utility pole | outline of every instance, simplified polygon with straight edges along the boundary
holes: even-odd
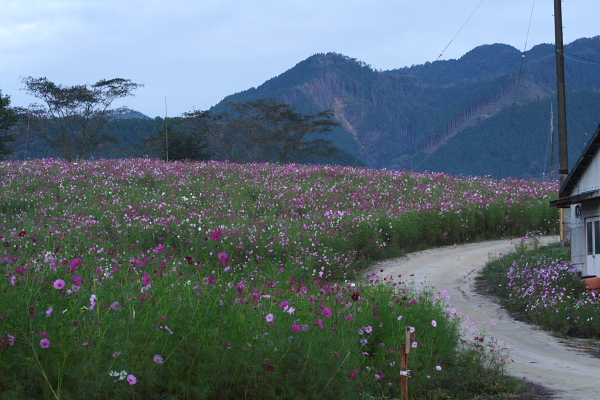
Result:
[[[553,109],[553,105],[551,102],[551,156],[551,180],[554,181],[555,179],[555,163],[554,144],[554,118]]]
[[[556,58],[557,88],[558,116],[558,133],[559,155],[559,174],[560,178],[559,191],[559,197],[561,188],[565,185],[568,177],[568,141],[566,115],[566,93],[565,82],[564,59],[563,33],[562,30],[562,15],[561,0],[554,0]],[[561,226],[560,233],[562,245],[566,247],[570,242],[570,212],[566,212],[562,207],[560,210],[560,222]]]
[[[167,163],[169,161],[168,144],[168,118],[167,103],[167,99],[165,95],[165,145],[166,155],[166,159]]]
[[[566,117],[566,93],[565,82],[564,59],[564,52],[562,26],[562,17],[561,0],[554,0],[554,7],[555,31],[556,57],[557,88],[558,112],[558,133],[559,155],[559,164],[560,186],[561,188],[568,176],[568,139]]]

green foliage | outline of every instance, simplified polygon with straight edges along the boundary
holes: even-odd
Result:
[[[205,137],[192,129],[180,118],[174,118],[163,120],[158,118],[154,120],[161,123],[155,127],[159,133],[150,137],[146,137],[138,147],[141,148],[144,154],[160,159],[174,161],[197,160],[205,160],[210,159],[211,154],[206,143]]]
[[[195,111],[185,114],[185,124],[189,125],[193,134],[206,139],[216,158],[233,162],[275,162],[280,163],[303,162],[313,162],[330,158],[337,150],[330,141],[318,138],[313,140],[313,136],[326,134],[339,124],[331,120],[332,113],[328,110],[312,115],[305,115],[298,112],[292,107],[274,99],[260,100],[242,103],[226,102],[227,110],[217,114],[207,111]]]
[[[101,80],[92,85],[84,85],[66,86],[58,85],[44,77],[40,78],[27,77],[23,79],[26,91],[44,102],[46,106],[38,105],[30,106],[27,110],[27,117],[31,120],[31,133],[43,140],[51,148],[62,157],[69,161],[86,158],[103,143],[110,142],[116,142],[116,138],[101,132],[102,128],[112,119],[130,111],[125,107],[110,109],[111,104],[117,99],[133,95],[133,90],[143,86],[124,79],[119,78],[108,80]]]
[[[10,106],[10,96],[3,96],[0,90],[0,160],[8,157],[12,153],[11,149],[7,147],[7,142],[15,142],[15,136],[7,132],[17,124],[18,118],[15,111]]]

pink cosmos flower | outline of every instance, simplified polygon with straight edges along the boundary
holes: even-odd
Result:
[[[227,265],[230,260],[230,259],[227,253],[226,252],[222,252],[218,254],[218,258],[219,258],[221,266],[222,265]]]
[[[49,317],[51,316],[54,310],[53,307],[50,307],[46,312],[46,316]]]
[[[323,329],[324,327],[321,319],[318,319],[317,321],[317,325],[321,328]]]
[[[148,273],[144,272],[144,277],[142,278],[142,282],[144,286],[147,286],[151,284],[152,280],[152,278]]]
[[[271,314],[269,314],[265,317],[267,322],[273,322],[275,318],[273,314],[269,313]]]
[[[210,240],[215,241],[217,241],[221,239],[222,237],[222,231],[218,229],[215,229],[211,234],[210,236]]]
[[[57,279],[53,284],[54,288],[59,290],[63,289],[66,285],[64,280],[60,279]]]
[[[159,355],[155,355],[153,359],[154,362],[159,363],[159,364],[164,362],[163,357]]]
[[[292,326],[292,330],[296,332],[300,332],[301,330],[301,329],[300,325],[296,324],[293,324]]]
[[[437,323],[434,319],[433,321],[432,319],[431,324],[433,327],[437,327]]]
[[[40,347],[43,348],[49,348],[50,346],[50,340],[46,338],[45,338],[40,341]]]
[[[155,247],[154,252],[157,254],[161,253],[164,250],[165,246],[164,244],[159,244]]]
[[[412,344],[412,348],[417,348],[418,347],[418,343],[417,342],[413,342]]]
[[[442,371],[442,367],[440,366],[436,366],[436,370],[440,371],[441,369]]]
[[[367,333],[371,333],[373,329],[372,328],[371,326],[368,326],[364,328],[365,332]]]
[[[68,270],[69,272],[73,272],[77,270],[78,269],[78,265],[84,261],[80,258],[74,258],[70,263]]]
[[[128,375],[127,376],[127,381],[128,381],[130,385],[135,385],[137,381],[136,377],[134,375],[130,374]]]
[[[332,315],[332,311],[328,308],[323,308],[322,313],[325,317],[330,318]]]
[[[354,320],[354,318],[352,314],[350,314],[346,316],[346,320],[350,322]]]
[[[9,334],[7,334],[8,340],[10,346],[14,346],[15,342],[15,340],[14,336],[13,336]]]

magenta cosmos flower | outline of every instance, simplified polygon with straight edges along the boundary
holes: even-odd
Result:
[[[323,308],[322,312],[324,316],[330,318],[332,315],[332,311],[328,308]]]
[[[296,332],[300,332],[301,331],[301,327],[297,324],[293,324],[292,326],[292,330]]]
[[[66,285],[65,281],[61,279],[57,279],[53,284],[54,288],[59,290],[63,289]]]
[[[222,239],[222,231],[218,229],[214,229],[216,230],[212,232],[210,236],[210,240],[214,241],[218,241]]]
[[[222,252],[218,254],[218,257],[220,261],[221,266],[222,265],[227,265],[230,259],[227,253],[226,252]]]
[[[154,251],[156,254],[160,254],[165,248],[165,245],[163,244],[159,244],[155,247]]]

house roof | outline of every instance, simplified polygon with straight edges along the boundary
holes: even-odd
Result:
[[[573,195],[573,190],[577,185],[580,179],[600,148],[600,125],[599,125],[577,162],[560,189],[558,199],[550,202],[550,205],[555,207],[564,208],[568,207],[572,204],[579,203],[600,197],[600,191],[594,190]]]

